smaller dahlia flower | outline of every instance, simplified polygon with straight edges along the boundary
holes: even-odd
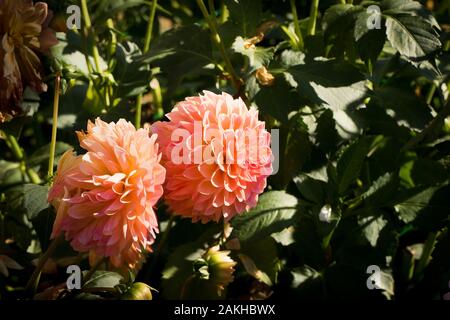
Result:
[[[220,246],[214,246],[207,251],[203,256],[203,258],[208,266],[209,280],[213,282],[218,291],[219,295],[221,295],[221,293],[234,279],[233,272],[234,274],[234,267],[237,263],[229,257],[230,251],[220,251]]]
[[[108,257],[115,267],[136,267],[146,250],[150,251],[158,230],[157,218],[153,208],[163,193],[162,185],[165,178],[165,169],[161,166],[156,135],[149,136],[149,131],[145,129],[136,129],[131,123],[122,119],[115,123],[106,123],[97,118],[94,124],[89,121],[86,132],[77,132],[81,147],[88,151],[85,155],[75,156],[72,151],[66,152],[59,161],[57,173],[47,199],[58,210],[52,233],[52,239],[63,233],[76,251],[87,252],[96,257]]]
[[[57,43],[56,37],[53,31],[47,27],[51,15],[49,14],[47,4],[42,2],[38,2],[34,4],[32,0],[0,0],[0,119],[0,123],[10,120],[13,117],[22,113],[20,106],[25,86],[28,86],[38,93],[46,91],[47,87],[42,78],[42,66],[37,53],[49,53],[49,48]]]
[[[249,109],[241,99],[235,99],[227,93],[217,94],[205,91],[203,95],[188,98],[177,104],[167,116],[170,121],[153,123],[152,129],[158,136],[158,141],[162,148],[162,162],[167,171],[167,182],[165,186],[165,201],[174,214],[190,218],[195,222],[200,221],[204,223],[211,221],[218,221],[223,218],[227,221],[236,215],[256,206],[259,194],[265,189],[267,177],[272,173],[272,152],[270,147],[271,135],[265,128],[265,123],[258,120],[258,111],[253,107]]]

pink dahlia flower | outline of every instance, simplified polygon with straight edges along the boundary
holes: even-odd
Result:
[[[87,150],[87,154],[75,156],[72,151],[66,152],[59,161],[57,174],[52,187],[49,192],[48,200],[57,210],[57,216],[53,227],[52,238],[64,232],[65,236],[75,250],[82,252],[88,251],[98,257],[109,257],[113,265],[117,267],[125,266],[134,267],[139,261],[145,250],[151,250],[150,246],[154,241],[158,228],[157,218],[153,209],[163,192],[162,184],[165,178],[165,170],[160,163],[161,156],[158,152],[158,146],[156,142],[156,135],[149,136],[149,131],[145,129],[136,130],[132,124],[122,119],[115,123],[106,123],[97,118],[95,124],[89,121],[86,132],[77,132],[81,147]]]
[[[165,200],[173,213],[205,223],[213,220],[217,222],[223,217],[226,221],[256,205],[259,195],[265,189],[267,177],[272,173],[272,154],[270,146],[271,135],[265,130],[265,123],[258,120],[258,111],[254,108],[247,109],[244,102],[225,93],[219,95],[206,91],[202,95],[187,98],[177,104],[167,116],[170,122],[158,122],[152,125],[152,131],[158,134],[158,141],[162,148],[162,161],[167,171],[167,181],[165,185]]]

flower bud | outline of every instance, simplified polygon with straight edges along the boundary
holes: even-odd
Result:
[[[219,295],[225,288],[230,283],[235,279],[233,275],[236,262],[229,257],[230,251],[220,251],[220,246],[214,246],[207,251],[202,258],[207,262],[209,274],[209,279],[214,282],[218,290]]]
[[[258,82],[263,86],[270,86],[274,84],[275,78],[265,67],[260,67],[256,72],[256,77]]]
[[[144,283],[140,282],[137,282],[132,285],[130,289],[122,295],[120,299],[123,300],[152,300],[152,295],[150,286]]]

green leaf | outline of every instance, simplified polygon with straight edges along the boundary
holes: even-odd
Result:
[[[116,94],[120,98],[136,96],[141,93],[143,93],[148,89],[151,76],[151,70],[148,62],[141,59],[142,53],[138,46],[132,42],[127,42],[123,45],[119,43],[116,50],[116,58],[117,64],[114,69],[113,75],[118,84],[118,88]]]
[[[264,277],[260,280],[271,286],[272,285],[277,283],[277,276],[280,269],[280,262],[278,258],[278,254],[275,241],[270,236],[259,241],[251,242],[245,242],[242,246],[240,252],[246,255],[252,259],[257,269],[264,273],[269,279],[264,279]]]
[[[162,273],[162,280],[161,285],[162,289],[161,294],[167,299],[192,298],[193,290],[186,291],[186,289],[190,289],[191,285],[187,288],[186,288],[189,283],[195,281],[195,284],[198,284],[198,279],[189,280],[194,273],[194,261],[201,258],[205,251],[201,243],[196,241],[194,242],[190,242],[175,248],[175,249],[168,258],[167,262]],[[186,284],[185,290],[183,293],[183,288]],[[202,294],[200,291],[198,294]]]
[[[372,184],[367,191],[362,194],[360,198],[364,200],[364,204],[368,207],[380,207],[389,203],[390,200],[392,200],[399,184],[398,177],[395,173],[388,172],[383,175],[377,178]]]
[[[293,76],[294,84],[297,89],[300,96],[305,97],[314,103],[323,104],[335,111],[342,110],[346,110],[351,107],[356,107],[362,104],[367,91],[365,87],[365,77],[353,66],[346,63],[339,62],[332,60],[326,61],[317,61],[311,62],[301,65],[295,65],[288,70]]]
[[[102,271],[95,271],[91,278],[84,284],[83,288],[113,288],[123,282],[123,277],[119,274],[115,272],[107,271]]]
[[[262,86],[254,98],[255,101],[261,111],[265,113],[269,114],[278,120],[284,123],[288,123],[288,115],[290,111],[294,110],[295,106],[299,106],[299,98],[297,92],[290,87],[284,77],[276,77],[274,84],[271,86]]]
[[[385,226],[386,226],[387,222],[382,216],[375,217],[373,216],[369,216],[367,217],[360,217],[358,220],[358,224],[363,228],[362,230],[364,235],[373,248],[374,247],[375,247],[377,243],[380,233]]]
[[[414,16],[406,13],[397,13],[393,12],[388,14],[383,13],[386,17],[386,31],[387,37],[392,46],[402,55],[412,60],[421,60],[425,59],[430,55],[437,51],[442,45],[436,33],[433,29],[429,22],[418,16]]]
[[[322,204],[325,202],[326,194],[326,182],[312,178],[307,174],[303,173],[293,178],[296,185],[302,196],[308,200],[313,202],[317,204]]]
[[[412,222],[425,207],[427,206],[434,194],[439,188],[437,187],[432,187],[428,188],[417,188],[408,190],[407,194],[402,197],[403,198],[394,208],[398,213],[400,219],[406,223]]]
[[[150,59],[154,65],[160,67],[163,74],[167,76],[169,80],[169,87],[173,90],[186,74],[192,75],[201,71],[203,67],[214,62],[212,55],[212,49],[209,31],[195,25],[190,25],[169,30],[156,39],[148,53],[144,55],[142,59]]]
[[[30,220],[37,216],[37,214],[48,207],[49,205],[47,201],[48,186],[44,186],[32,184],[25,184],[20,186],[12,188],[6,193],[6,197],[8,205],[12,210],[25,213],[27,218]]]
[[[48,144],[41,147],[40,147],[30,155],[27,162],[29,166],[34,167],[34,166],[43,165],[47,165],[47,160],[48,162],[49,156],[50,144]],[[68,150],[72,149],[74,148],[70,145],[66,143],[62,142],[56,142],[55,151],[55,166],[58,162],[60,157]]]
[[[338,191],[341,195],[345,193],[350,186],[356,179],[359,175],[365,158],[369,151],[373,138],[369,137],[363,137],[358,140],[354,142],[348,147],[345,150],[342,155],[339,159],[336,166],[337,173]]]
[[[233,234],[238,237],[241,242],[256,241],[268,236],[272,233],[283,230],[285,228],[294,224],[294,216],[296,212],[298,201],[294,196],[290,195],[283,191],[269,191],[260,196],[257,206],[249,211],[249,212],[234,218],[231,222],[233,229]]]
[[[9,185],[13,185],[22,182],[23,178],[22,171],[21,173],[20,167],[20,163],[11,162],[3,160],[0,160],[0,182],[1,188],[5,187]]]
[[[448,178],[448,174],[446,168],[440,163],[429,159],[425,159],[417,158],[404,163],[400,170],[400,176],[405,183],[412,187],[418,186],[429,185],[431,186],[439,183],[443,183]]]
[[[387,109],[387,113],[392,115],[393,118],[397,120],[398,125],[402,125],[412,129],[422,130],[432,119],[431,113],[430,109],[424,101],[420,99],[412,92],[407,91],[404,89],[392,86],[386,86],[384,87],[380,87],[375,90],[373,94],[374,99],[382,106]]]
[[[293,176],[297,175],[308,160],[311,153],[311,142],[309,141],[308,128],[303,119],[305,118],[298,112],[289,119],[288,126],[282,128],[282,132],[281,139],[283,139],[283,144],[280,149],[283,150],[280,155],[280,173],[274,177],[281,179],[281,185],[284,187],[291,181]]]
[[[253,71],[263,66],[268,65],[273,58],[275,50],[275,48],[273,47],[266,48],[258,46],[253,45],[247,46],[245,40],[240,36],[238,36],[232,45],[232,49],[236,52],[241,54],[245,56],[249,59],[250,67],[251,65]]]
[[[341,35],[347,32],[354,27],[353,25],[357,18],[359,13],[366,9],[360,6],[356,6],[349,4],[338,4],[334,5],[327,9],[324,15],[322,25],[325,37],[329,38],[332,36]]]
[[[47,207],[34,216],[31,220],[31,222],[36,233],[39,241],[42,252],[46,251],[50,243],[50,238],[54,222],[56,216],[53,207]]]
[[[246,0],[225,0],[224,2],[229,12],[229,16],[226,22],[220,26],[220,33],[226,46],[230,46],[237,36],[241,36],[245,38],[249,38],[256,35],[256,30],[263,17],[262,10],[262,4],[260,1]]]
[[[318,144],[320,149],[325,152],[330,152],[334,150],[338,147],[339,137],[338,132],[336,128],[336,122],[333,117],[333,112],[330,110],[325,110],[320,116],[317,120],[316,135],[316,140]]]
[[[414,12],[418,10],[422,7],[420,3],[416,1],[408,0],[382,0],[380,4],[383,11],[392,10],[394,9],[406,12]]]

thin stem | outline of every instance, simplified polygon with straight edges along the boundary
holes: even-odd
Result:
[[[157,0],[153,0],[151,5],[150,12],[149,21],[147,25],[147,29],[145,38],[144,43],[143,52],[145,53],[149,50],[151,41],[152,39],[153,28],[155,15],[157,4]]]
[[[81,0],[81,5],[82,13],[85,24],[84,27],[85,25],[84,31],[85,29],[85,34],[87,37],[90,31],[91,31],[92,25],[88,9],[87,2],[86,0]],[[103,72],[102,71],[100,65],[100,55],[97,46],[94,44],[92,44],[92,52],[95,64],[96,70],[99,73]]]
[[[298,45],[299,49],[303,49],[304,45],[303,37],[301,31],[299,22],[298,17],[296,5],[295,0],[290,0],[291,8],[293,16],[293,19],[295,31],[297,38]]]
[[[233,67],[230,59],[227,53],[224,45],[222,41],[218,32],[217,22],[215,17],[214,10],[214,5],[212,0],[209,3],[211,14],[208,11],[203,1],[204,0],[197,0],[197,3],[203,15],[209,26],[210,30],[212,34],[212,39],[215,45],[219,50],[225,63],[226,69],[229,75],[234,86],[238,93],[240,92],[241,86],[239,79]]]
[[[307,32],[308,35],[315,35],[317,19],[318,14],[319,0],[312,0],[311,6],[310,9],[310,15]]]
[[[427,94],[426,100],[427,104],[430,104],[437,88],[436,84],[434,83],[433,82]]]
[[[436,243],[437,237],[438,237],[440,233],[438,232],[431,232],[428,237],[423,248],[423,251],[417,266],[415,270],[415,275],[416,279],[422,276],[422,274],[429,262]]]
[[[52,241],[52,242],[49,246],[46,251],[41,257],[39,260],[38,264],[34,271],[25,288],[26,291],[31,291],[33,295],[36,291],[39,283],[41,273],[44,266],[47,261],[53,254],[56,249],[63,239],[62,235],[59,236],[59,237]]]
[[[157,4],[157,0],[153,0],[151,5],[150,12],[149,20],[148,21],[146,33],[144,41],[143,53],[145,53],[149,50],[152,37],[153,27],[155,15]],[[142,105],[143,95],[141,94],[137,97],[136,102],[135,124],[136,128],[140,128],[141,127],[142,115]]]
[[[109,28],[111,35],[111,41],[110,41],[108,50],[109,56],[109,65],[111,68],[113,59],[112,59],[115,54],[116,49],[117,45],[117,37],[116,33],[114,29],[114,23],[112,19],[110,18],[109,18],[106,23],[107,23],[107,27]]]
[[[31,182],[35,184],[39,184],[42,182],[39,176],[33,169],[28,167],[25,160],[25,156],[21,148],[18,143],[17,139],[12,135],[5,132],[6,140],[7,144],[13,153],[16,159],[21,162],[21,167],[24,174],[28,177]]]
[[[164,116],[163,103],[162,93],[160,85],[157,79],[155,78],[151,81],[151,86],[154,100],[155,110],[154,114],[153,115],[153,120],[158,120],[162,118]]]
[[[53,109],[52,132],[49,157],[48,172],[48,176],[50,179],[53,175],[54,169],[54,160],[56,147],[57,131],[58,114],[59,106],[60,91],[61,77],[58,71],[55,80],[55,85],[54,94]]]

